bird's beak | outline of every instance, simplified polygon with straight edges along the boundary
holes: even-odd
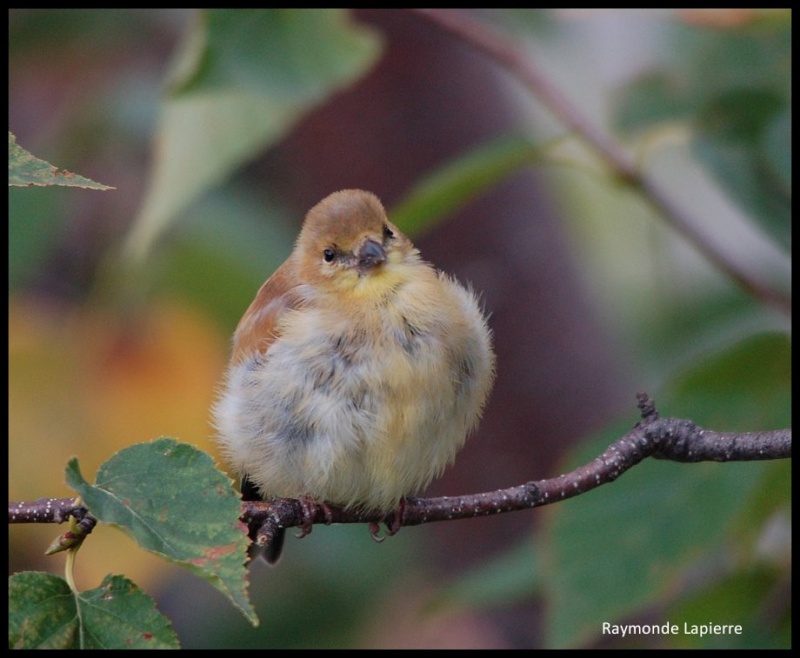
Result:
[[[381,264],[386,261],[386,253],[383,246],[371,239],[367,239],[361,244],[356,253],[358,268],[363,271]]]

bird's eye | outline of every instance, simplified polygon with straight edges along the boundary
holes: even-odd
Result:
[[[330,263],[334,260],[336,254],[334,250],[330,248],[328,248],[323,251],[323,257],[325,262]]]
[[[388,225],[384,225],[383,232],[385,238],[391,238],[395,237],[395,234],[392,230]]]

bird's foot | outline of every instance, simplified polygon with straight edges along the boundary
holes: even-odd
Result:
[[[399,502],[398,509],[384,517],[383,522],[385,523],[387,535],[391,536],[395,535],[399,531],[403,524],[403,518],[406,505],[406,500],[404,496]],[[373,539],[377,542],[381,542],[386,538],[380,535],[380,527],[379,522],[372,521],[368,525],[369,530]]]
[[[300,503],[302,512],[302,520],[299,526],[300,532],[296,538],[302,538],[311,533],[318,508],[322,509],[324,516],[326,525],[330,525],[333,520],[332,510],[326,503],[317,501],[311,497],[303,496],[298,499]]]

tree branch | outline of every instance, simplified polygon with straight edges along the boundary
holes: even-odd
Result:
[[[762,280],[755,273],[748,271],[699,228],[704,224],[674,202],[671,194],[649,177],[637,166],[635,161],[615,140],[593,125],[536,64],[532,57],[516,42],[490,25],[475,18],[467,11],[447,9],[411,9],[418,15],[437,27],[487,55],[516,78],[550,109],[559,120],[591,146],[618,178],[633,188],[669,223],[721,271],[749,294],[787,315],[791,314],[791,301],[789,295]]]
[[[255,542],[260,545],[269,544],[279,529],[302,526],[306,532],[315,523],[370,523],[376,536],[378,523],[385,522],[391,535],[401,527],[439,521],[471,518],[544,506],[582,494],[614,480],[647,457],[687,463],[706,461],[752,461],[791,458],[791,429],[762,432],[735,433],[709,431],[686,419],[660,418],[651,399],[644,392],[637,395],[642,420],[593,461],[558,477],[536,481],[497,491],[450,497],[404,499],[399,513],[386,515],[372,511],[345,509],[293,499],[242,502],[242,519],[248,526]],[[30,503],[9,503],[9,523],[62,523],[72,515],[82,521],[93,518],[72,498],[59,499],[43,499]]]
[[[9,502],[9,523],[62,523],[67,521],[71,516],[79,520],[83,519],[88,511],[78,503],[78,499],[74,498],[43,498],[30,502]]]

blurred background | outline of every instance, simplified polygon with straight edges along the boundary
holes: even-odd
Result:
[[[10,10],[9,127],[22,147],[47,161],[117,189],[104,192],[71,188],[9,189],[9,498],[69,497],[62,469],[77,454],[87,480],[115,451],[132,444],[170,435],[217,456],[208,411],[226,364],[232,331],[260,285],[288,255],[305,212],[328,193],[351,186],[374,191],[429,261],[479,290],[491,318],[498,358],[498,382],[479,430],[429,495],[484,492],[552,476],[591,459],[636,422],[635,392],[648,390],[663,415],[686,417],[716,430],[751,431],[791,426],[789,322],[785,314],[742,291],[679,235],[508,72],[416,13],[404,10]],[[256,630],[210,585],[146,553],[116,529],[99,526],[77,557],[77,584],[95,588],[106,573],[124,573],[158,601],[187,647],[525,648],[550,646],[781,647],[790,645],[790,483],[788,463],[679,465],[644,463],[612,485],[552,508],[407,529],[378,545],[363,527],[318,527],[304,541],[289,539],[279,568],[252,565],[250,593],[262,622]],[[592,123],[615,136],[734,261],[785,296],[790,288],[790,14],[772,11],[498,10],[473,14],[513,38]],[[744,637],[604,638],[603,623],[743,623]],[[63,558],[41,556],[59,530],[51,526],[10,527],[10,570],[63,571]]]

